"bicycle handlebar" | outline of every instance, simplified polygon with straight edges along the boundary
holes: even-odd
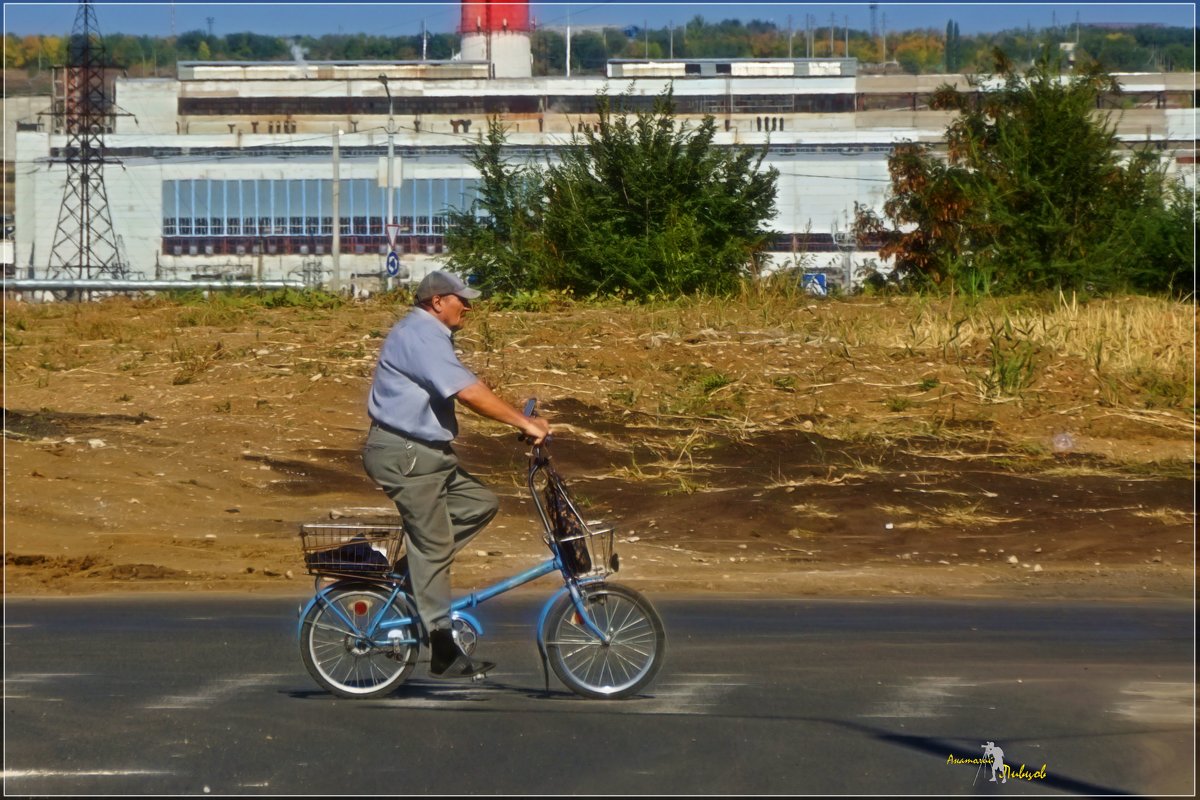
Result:
[[[520,443],[533,445],[532,461],[536,464],[545,461],[545,457],[542,451],[549,443],[552,437],[550,436],[545,437],[541,444],[532,444],[535,441],[528,435],[522,432],[517,434],[517,439]],[[523,414],[527,417],[537,417],[536,404],[536,398],[531,397],[524,403]]]

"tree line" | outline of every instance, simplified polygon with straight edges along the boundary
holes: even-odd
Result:
[[[908,74],[986,71],[997,48],[1013,64],[1030,66],[1043,47],[1073,43],[1077,60],[1094,62],[1110,72],[1147,71],[1189,71],[1194,70],[1195,28],[1147,26],[1120,28],[1064,25],[1048,28],[1015,28],[994,33],[961,36],[956,20],[949,18],[945,30],[925,29],[886,32],[886,36],[874,37],[867,31],[835,25],[790,29],[765,20],[726,20],[712,23],[697,15],[684,24],[654,28],[636,26],[576,31],[571,40],[572,74],[602,74],[609,58],[734,58],[853,57],[865,64],[889,63]],[[289,60],[299,51],[304,58],[316,60],[382,60],[448,59],[461,48],[458,34],[444,33],[390,37],[364,34],[329,34],[321,36],[272,36],[247,32],[213,35],[196,29],[173,37],[134,36],[117,32],[103,37],[112,64],[134,75],[171,75],[178,60]],[[37,71],[65,62],[68,35],[4,35],[4,67]],[[562,74],[567,70],[565,33],[558,28],[534,30],[532,41],[535,75]]]
[[[945,84],[935,92],[933,107],[956,113],[945,134],[945,150],[917,143],[900,143],[889,157],[890,185],[881,210],[858,208],[853,232],[860,242],[882,242],[879,252],[894,268],[867,277],[866,287],[894,291],[961,292],[975,296],[1061,290],[1100,294],[1130,291],[1186,295],[1194,287],[1196,211],[1191,192],[1180,179],[1170,179],[1159,152],[1147,146],[1125,150],[1117,139],[1112,118],[1095,116],[1097,97],[1119,90],[1113,77],[1094,62],[1065,73],[1059,49],[1046,46],[1030,66],[1021,70],[997,48],[988,73],[973,79],[978,95]],[[698,126],[677,121],[669,90],[650,111],[629,111],[622,97],[596,96],[597,126],[582,129],[558,162],[519,162],[505,157],[505,131],[495,119],[471,159],[481,177],[480,197],[473,207],[453,212],[446,235],[451,268],[475,277],[485,289],[507,295],[544,289],[643,298],[699,292],[724,292],[757,275],[775,211],[778,171],[763,168],[764,149],[714,147],[714,119],[708,115]]]

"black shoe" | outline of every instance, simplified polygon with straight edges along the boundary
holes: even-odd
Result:
[[[430,675],[435,678],[452,679],[474,679],[481,678],[496,665],[491,662],[476,662],[463,652],[454,640],[452,630],[440,628],[430,631],[429,636],[431,653],[430,668]]]

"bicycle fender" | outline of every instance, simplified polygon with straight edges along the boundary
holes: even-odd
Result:
[[[328,591],[338,585],[335,583],[320,590],[298,611],[297,638],[302,640],[303,632],[303,623],[309,612]]]
[[[568,592],[568,588],[565,585],[547,599],[540,612],[536,628],[537,634],[537,644],[540,652],[544,657],[546,653],[544,643],[543,630],[544,624],[550,609],[555,602],[564,594]]]
[[[541,609],[537,625],[537,644],[540,652],[545,655],[545,650],[544,641],[542,633],[545,621],[552,606],[562,595],[569,593],[569,587],[565,585],[548,599]],[[605,582],[603,578],[593,578],[591,579],[579,581],[578,584],[581,587],[592,584]]]
[[[300,640],[303,635],[303,622],[310,610],[329,593],[335,589],[344,588],[344,584],[350,583],[354,583],[354,581],[341,580],[331,584],[320,590],[298,611],[297,636]]]

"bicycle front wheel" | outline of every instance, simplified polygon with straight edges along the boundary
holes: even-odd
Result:
[[[569,594],[565,594],[556,601],[547,614],[542,633],[550,666],[561,681],[574,692],[586,697],[616,699],[634,694],[651,682],[661,667],[665,657],[666,637],[661,618],[648,600],[637,591],[618,584],[599,583],[581,586],[580,590],[587,613],[598,628],[610,638],[607,643],[600,639],[585,624]]]
[[[389,591],[381,587],[363,584],[334,590],[310,609],[303,622],[301,636],[301,655],[306,668],[317,683],[335,695],[355,699],[381,697],[393,691],[413,672],[419,652],[418,637],[415,625],[387,626],[383,624],[406,618],[416,620],[416,615],[406,597],[400,594],[389,604]],[[367,628],[378,620],[373,637],[367,637]]]

